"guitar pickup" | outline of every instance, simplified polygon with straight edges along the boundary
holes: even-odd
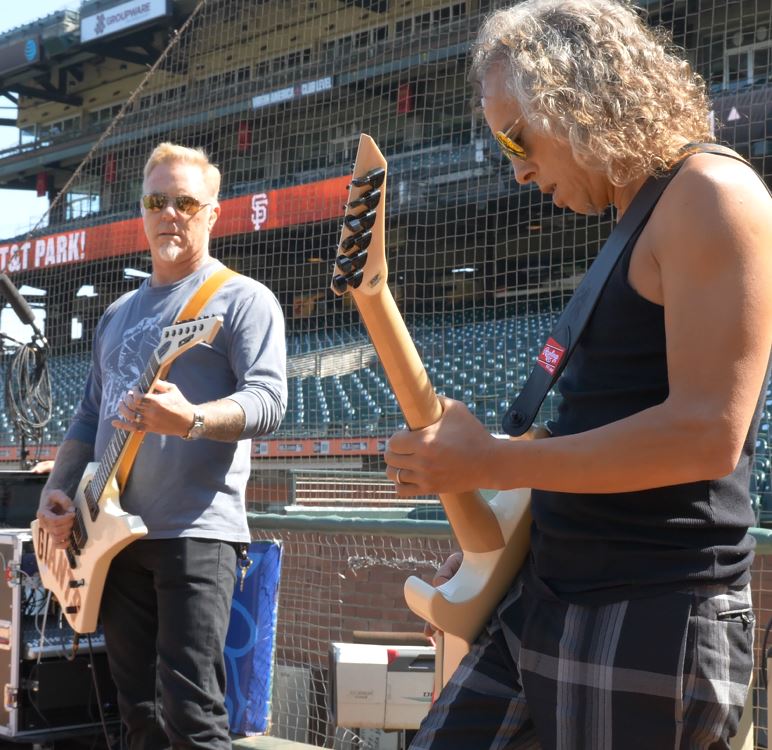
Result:
[[[80,509],[76,508],[73,532],[73,546],[79,551],[83,548],[88,540],[88,533]]]
[[[98,498],[95,494],[95,489],[93,479],[90,479],[84,488],[84,495],[92,522],[95,522],[100,512]]]

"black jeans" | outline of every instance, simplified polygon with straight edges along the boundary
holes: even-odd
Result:
[[[101,609],[110,668],[117,687],[120,713],[128,732],[130,750],[163,750],[189,748],[224,750],[231,748],[225,702],[225,667],[223,654],[236,572],[236,550],[233,544],[208,539],[180,538],[161,540],[140,540],[131,544],[114,559],[109,571]]]

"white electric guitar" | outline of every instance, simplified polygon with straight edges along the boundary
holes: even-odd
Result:
[[[530,513],[530,490],[519,489],[498,493],[487,502],[479,492],[443,493],[440,498],[455,537],[464,554],[461,568],[450,581],[436,588],[417,577],[408,578],[405,585],[405,598],[410,609],[444,634],[438,641],[434,685],[443,687],[505,593],[525,559],[529,547]],[[435,423],[441,416],[441,406],[388,286],[385,250],[385,216],[387,163],[371,136],[361,134],[357,154],[332,285],[332,289],[338,296],[350,290],[410,429],[419,429]],[[524,437],[537,437],[536,430]]]
[[[67,621],[76,633],[90,633],[95,631],[107,572],[114,557],[133,541],[147,534],[147,529],[139,516],[128,514],[121,507],[119,499],[144,434],[116,429],[100,462],[92,462],[86,467],[74,499],[75,519],[68,546],[64,549],[56,548],[53,541],[36,519],[31,524],[32,541],[42,582],[55,596]],[[151,393],[157,381],[166,374],[172,362],[185,351],[202,342],[212,342],[222,324],[221,316],[205,316],[198,319],[178,322],[162,329],[160,342],[155,349],[137,386],[143,393]]]

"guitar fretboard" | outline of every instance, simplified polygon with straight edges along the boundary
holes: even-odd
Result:
[[[95,520],[99,512],[98,501],[116,471],[129,438],[132,433],[121,430],[115,430],[108,444],[98,467],[84,493],[92,519]],[[137,385],[137,389],[144,394],[148,392],[161,368],[161,362],[154,351]]]

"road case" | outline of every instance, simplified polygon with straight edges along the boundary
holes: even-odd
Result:
[[[90,636],[81,636],[79,640],[60,614],[59,607],[40,583],[29,528],[16,529],[2,528],[0,532],[0,563],[3,575],[0,585],[0,685],[2,689],[2,704],[0,708],[0,737],[15,742],[37,742],[114,730],[119,723],[115,688],[110,675],[105,652],[103,635],[100,630]]]

